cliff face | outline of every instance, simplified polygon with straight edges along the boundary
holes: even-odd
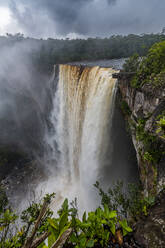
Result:
[[[143,185],[144,190],[145,194],[152,193],[157,194],[162,188],[165,183],[165,139],[162,138],[161,135],[156,133],[157,127],[157,122],[159,118],[165,111],[165,87],[158,88],[154,88],[150,85],[147,84],[140,89],[132,88],[130,82],[130,78],[122,76],[119,80],[119,88],[121,93],[122,99],[122,107],[126,115],[129,125],[134,146],[136,151],[140,174],[140,178]]]
[[[144,192],[146,196],[152,194],[156,195],[155,205],[150,210],[147,216],[136,223],[135,230],[135,239],[143,246],[141,247],[161,248],[165,247],[165,237],[164,233],[165,229],[165,211],[164,207],[165,201],[165,139],[157,132],[158,126],[158,121],[160,117],[165,115],[165,87],[154,88],[150,85],[146,85],[139,89],[131,87],[130,78],[126,77],[119,78],[119,87],[121,95],[121,106],[128,122],[131,135],[136,152],[138,162],[140,178],[143,186]]]

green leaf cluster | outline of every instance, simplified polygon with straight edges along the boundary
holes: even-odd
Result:
[[[143,142],[144,147],[143,160],[146,161],[150,162],[153,164],[157,164],[159,161],[162,155],[162,151],[160,143],[156,136],[157,135],[150,134],[149,132],[145,131],[145,126],[146,120],[142,119],[138,119],[138,122],[136,126],[136,139],[139,141]]]
[[[116,238],[116,234],[117,230],[121,230],[121,235],[124,236],[133,231],[129,226],[126,219],[119,214],[117,210],[111,210],[106,203],[103,207],[99,207],[94,211],[88,213],[84,212],[82,219],[78,217],[77,201],[76,200],[69,204],[67,199],[65,199],[61,207],[58,211],[56,217],[52,217],[52,212],[48,209],[41,223],[40,224],[36,233],[36,237],[39,237],[46,232],[49,233],[47,242],[43,242],[37,247],[42,248],[49,248],[70,228],[72,229],[72,233],[68,238],[63,247],[74,247],[78,248],[93,247],[105,247],[109,245],[111,241],[117,242]],[[16,228],[16,232],[9,235],[11,229],[17,218],[17,217],[10,209],[6,209],[0,217],[0,235],[2,238],[0,243],[0,247],[3,248],[22,247],[26,242],[29,235],[32,231],[35,223],[39,215],[42,208],[42,203],[37,203],[33,202],[26,210],[22,212],[21,219],[24,224],[21,229]],[[53,195],[47,195],[43,202],[47,199],[51,202]]]
[[[140,185],[132,184],[128,184],[125,188],[123,182],[118,181],[112,186],[114,187],[109,188],[107,192],[104,192],[100,186],[98,182],[96,182],[95,187],[99,190],[99,194],[101,197],[101,203],[103,207],[106,203],[111,211],[117,210],[117,213],[119,217],[124,216],[130,223],[134,223],[135,222],[144,215],[147,215],[150,207],[154,204],[154,200],[155,198],[151,196],[145,197],[144,197],[142,193],[142,189]]]
[[[45,198],[41,202],[37,203],[33,201],[27,209],[23,211],[19,217],[23,224],[21,228],[17,227],[16,223],[15,223],[18,218],[18,217],[12,210],[8,205],[8,200],[3,207],[2,211],[0,211],[0,248],[12,248],[19,247],[19,248],[23,246],[28,236],[31,232],[39,215],[43,205]],[[48,209],[45,214],[39,227],[37,231],[36,236],[38,236],[42,234],[48,230],[48,218],[52,217],[53,212],[49,209]],[[52,194],[44,196],[50,200],[54,197],[54,193]]]
[[[165,116],[162,116],[159,120],[158,122],[157,120],[157,128],[156,133],[160,134],[163,139],[165,139]]]
[[[50,225],[49,230],[52,232],[48,239],[48,245],[43,247],[51,247],[54,241],[58,239],[67,229],[71,227],[73,231],[71,235],[66,244],[66,247],[74,247],[78,248],[93,247],[104,247],[108,245],[111,239],[115,236],[117,228],[121,228],[124,236],[133,231],[128,225],[127,220],[118,216],[117,211],[111,211],[106,203],[103,208],[99,207],[94,211],[88,213],[84,212],[82,219],[81,221],[78,216],[73,214],[73,208],[69,208],[68,202],[67,198],[63,204],[62,210],[58,211],[60,217],[56,218],[52,218],[48,220]]]
[[[143,59],[138,59],[137,55],[130,58],[124,66],[124,70],[127,71],[131,71],[136,72],[136,74],[131,81],[131,83],[132,87],[139,88],[146,84],[150,85],[154,88],[156,87],[160,87],[165,85],[165,41],[160,41],[162,42],[155,43],[149,50],[147,56],[142,58]]]

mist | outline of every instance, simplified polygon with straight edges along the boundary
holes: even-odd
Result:
[[[0,64],[0,138],[1,136],[0,145],[3,146],[12,146],[20,149],[29,154],[34,155],[34,153],[39,154],[42,146],[42,141],[45,125],[45,109],[47,104],[46,100],[47,98],[48,76],[45,74],[38,71],[35,67],[32,60],[33,55],[39,50],[39,46],[31,41],[17,42],[13,43],[9,38],[7,44],[1,45],[0,50],[1,57]]]

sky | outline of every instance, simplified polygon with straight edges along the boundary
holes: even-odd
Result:
[[[46,38],[50,37],[54,38],[73,37],[73,38],[78,37],[82,38],[89,37],[108,37],[112,35],[133,33],[137,34],[148,33],[159,33],[165,25],[165,17],[164,13],[165,9],[165,0],[86,0],[0,0],[0,34],[13,33],[22,33],[26,36],[41,38]]]

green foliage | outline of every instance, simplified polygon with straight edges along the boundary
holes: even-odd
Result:
[[[138,65],[136,74],[133,78],[131,82],[131,85],[136,88],[142,87],[143,85],[147,83],[151,85],[153,87],[157,87],[164,86],[165,84],[165,41],[163,41],[153,45],[149,50],[149,51],[146,57],[143,58]]]
[[[13,240],[16,240],[16,236],[14,239],[14,237],[10,240],[8,239],[8,235],[11,224],[15,223],[15,221],[17,218],[17,217],[10,209],[6,209],[3,213],[0,214],[0,235],[1,239],[0,246],[1,248],[4,247],[2,248],[9,247],[13,247],[11,246],[7,246],[13,244]]]
[[[126,101],[122,100],[124,101],[121,101],[121,109],[124,115],[129,116],[131,115],[131,111]]]
[[[152,154],[149,153],[151,152],[145,152],[143,156],[143,159],[146,161],[150,162],[154,162],[154,158],[153,158]]]
[[[114,184],[112,188],[109,188],[107,193],[104,192],[101,188],[99,184],[99,182],[95,182],[97,183],[94,185],[99,191],[99,195],[101,196],[101,202],[104,207],[104,204],[108,205],[109,209],[113,210],[118,210],[119,214],[124,216],[127,217],[127,213],[128,203],[126,196],[123,189],[123,182],[118,181],[116,184]]]
[[[111,210],[106,203],[102,208],[100,207],[95,210],[88,213],[84,212],[82,220],[78,218],[77,202],[76,198],[69,206],[67,198],[65,199],[61,207],[57,213],[58,213],[57,217],[52,217],[52,212],[48,209],[43,218],[36,232],[35,237],[40,237],[40,235],[48,231],[49,233],[48,240],[45,244],[44,240],[39,246],[39,248],[48,248],[52,246],[64,233],[64,232],[70,228],[72,228],[72,232],[65,243],[64,247],[75,247],[79,248],[92,247],[105,247],[109,245],[113,239],[113,243],[116,238],[116,232],[120,229],[123,234],[120,234],[124,236],[133,231],[128,224],[126,219],[122,216],[115,210]],[[7,209],[1,214],[0,219],[0,235],[1,239],[0,246],[2,248],[22,247],[33,229],[35,223],[42,209],[43,203],[38,203],[32,202],[30,206],[26,210],[22,212],[21,217],[24,224],[20,230],[17,228],[15,234],[10,235],[10,231],[13,227],[9,227],[14,224],[17,217],[11,210]],[[54,194],[48,195],[44,198],[44,203],[47,199],[50,202]]]
[[[127,188],[124,189],[124,186],[122,182],[117,182],[117,183],[113,185],[113,187],[108,189],[107,193],[104,192],[100,187],[98,182],[96,182],[95,187],[99,190],[99,194],[101,197],[101,203],[102,205],[107,204],[107,205],[111,211],[118,210],[118,214],[119,216],[123,216],[128,219],[132,222],[136,221],[143,215],[147,215],[148,213],[149,208],[153,205],[154,201],[154,197],[148,196],[150,197],[144,197],[142,193],[141,187],[134,184],[128,184]]]
[[[35,232],[35,239],[40,237],[47,232],[49,234],[47,241],[41,240],[38,248],[50,248],[62,237],[64,233],[70,229],[72,231],[65,241],[64,247],[69,248],[104,247],[113,246],[114,243],[123,244],[123,237],[127,235],[133,231],[129,224],[133,222],[131,221],[139,218],[142,214],[147,216],[149,207],[154,204],[154,198],[149,197],[145,198],[142,196],[140,188],[135,185],[128,185],[128,189],[124,192],[123,182],[118,182],[105,193],[101,188],[98,182],[96,182],[95,187],[99,190],[102,206],[97,208],[96,210],[88,213],[84,212],[81,220],[78,216],[77,202],[76,198],[70,205],[67,199],[65,199],[61,207],[58,211],[56,217],[52,217],[52,213],[48,208]],[[34,229],[35,224],[39,217],[45,203],[50,203],[55,194],[51,194],[44,197],[42,202],[38,203],[32,202],[30,206],[21,214],[21,218],[24,224],[21,229],[17,228],[15,234],[13,231],[13,225],[18,217],[9,209],[5,209],[0,216],[0,235],[1,239],[0,244],[0,248],[8,248],[21,247],[26,243],[27,239]],[[11,229],[13,233],[9,233]],[[121,241],[119,243],[119,237]]]
[[[89,212],[87,216],[85,211],[81,221],[78,216],[73,215],[73,208],[69,208],[67,199],[65,200],[63,206],[65,203],[65,208],[62,208],[59,213],[60,214],[58,218],[51,219],[49,220],[50,224],[50,228],[51,234],[50,238],[52,242],[62,235],[62,233],[70,227],[72,227],[73,231],[71,235],[66,244],[66,247],[77,247],[81,248],[90,247],[104,247],[108,245],[110,241],[110,238],[115,237],[117,227],[122,229],[124,236],[133,231],[128,225],[126,220],[122,218],[118,218],[117,211],[111,211],[106,203],[103,208],[98,208],[93,212]]]
[[[161,135],[162,138],[165,139],[165,116],[162,116],[159,120],[158,122],[157,120],[157,128],[156,132]]]
[[[126,72],[136,72],[138,70],[140,63],[140,59],[138,54],[136,52],[135,54],[125,61],[124,65],[123,66],[123,70]]]
[[[156,136],[149,133],[150,132],[145,131],[145,126],[146,120],[142,119],[139,119],[136,128],[136,138],[138,141],[142,141],[144,145],[144,152],[143,157],[144,161],[146,161],[150,162],[154,164],[158,163],[162,155],[162,151],[163,152],[161,148],[160,143]]]
[[[24,225],[20,228],[22,229],[16,228],[17,229],[14,228],[15,222],[18,217],[15,214],[10,208],[6,209],[6,205],[4,209],[0,214],[0,235],[1,239],[0,244],[0,248],[7,248],[22,247],[26,240],[28,236],[31,232],[39,215],[43,205],[45,201],[49,201],[49,203],[54,196],[54,192],[53,194],[47,194],[40,203],[32,202],[28,208],[21,213],[20,217]],[[42,220],[36,233],[36,237],[48,230],[48,229],[49,224],[47,219],[51,217],[53,213],[48,208]]]

